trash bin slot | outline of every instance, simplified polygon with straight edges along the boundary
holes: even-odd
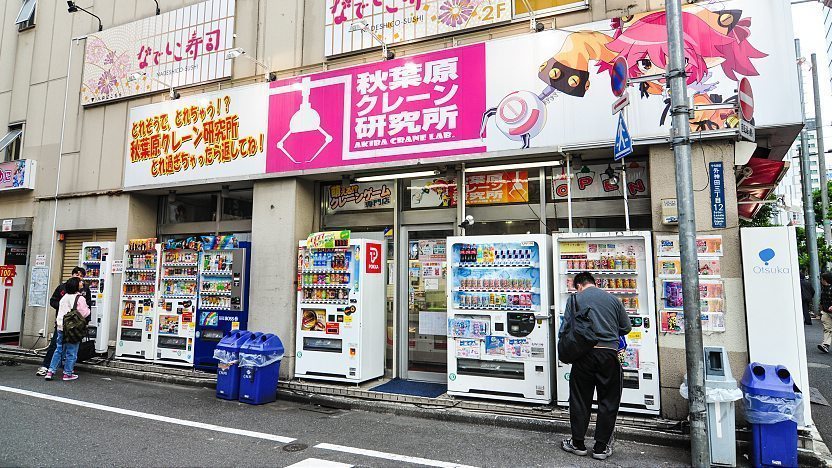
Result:
[[[765,374],[765,368],[759,365],[755,365],[752,367],[752,371],[753,375],[761,379],[764,378]]]
[[[708,352],[708,374],[715,375],[724,376],[723,356],[721,352]]]
[[[785,368],[779,365],[776,371],[776,375],[785,383],[789,383],[790,381],[790,372]]]

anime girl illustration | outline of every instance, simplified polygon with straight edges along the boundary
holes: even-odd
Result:
[[[512,92],[496,107],[486,111],[483,116],[482,137],[489,117],[496,116],[498,128],[511,139],[522,140],[526,149],[531,138],[539,134],[545,122],[545,105],[556,97],[558,92],[578,98],[584,97],[590,86],[592,65],[596,67],[595,74],[611,73],[614,61],[619,57],[627,58],[630,78],[665,74],[668,66],[668,49],[665,10],[611,19],[611,34],[605,31],[581,31],[570,33],[558,51],[538,68],[538,76],[546,85],[538,95],[525,91]],[[720,81],[711,81],[717,68],[730,80],[737,81],[743,76],[759,76],[754,61],[768,56],[751,45],[751,18],[743,18],[741,10],[726,10],[712,11],[700,5],[687,5],[683,10],[684,42],[687,82],[695,105],[736,102],[737,97],[712,94]],[[690,129],[695,132],[737,127],[740,121],[734,109],[696,110]],[[640,99],[664,98],[665,108],[659,119],[663,126],[668,119],[670,103],[665,78],[643,82],[639,85]],[[525,119],[517,119],[524,110]]]

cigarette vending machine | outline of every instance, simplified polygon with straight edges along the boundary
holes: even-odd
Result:
[[[122,276],[119,321],[117,334],[116,357],[129,360],[152,361],[155,355],[154,330],[156,314],[155,310],[158,298],[158,288],[159,262],[161,247],[154,238],[130,240],[125,247],[123,255],[124,268]]]
[[[298,265],[297,332],[295,371],[295,377],[357,383],[380,377],[384,374],[385,321],[385,297],[384,269],[386,265],[386,244],[381,242],[361,239],[350,239],[347,230],[329,238],[314,235],[299,244]]]
[[[200,255],[199,250],[172,242],[165,245],[161,255],[162,259],[160,277],[155,340],[155,361],[167,364],[191,366],[194,361],[195,318],[197,305],[198,274]]]
[[[658,414],[660,409],[660,398],[658,352],[658,327],[655,304],[652,242],[650,232],[628,232],[624,233],[603,233],[555,234],[554,257],[557,274],[555,278],[555,303],[557,314],[557,325],[560,330],[568,297],[576,292],[572,282],[575,274],[587,271],[594,276],[597,286],[619,298],[630,317],[632,330],[626,338],[627,346],[623,356],[623,388],[621,404],[621,411],[649,414]],[[567,407],[569,395],[569,378],[571,366],[557,361],[557,403]]]
[[[551,260],[551,237],[544,235],[508,235],[500,236],[448,237],[447,262],[451,266],[448,282],[448,393],[454,395],[549,404],[553,394],[553,374],[551,369],[554,351],[550,349],[552,338],[551,293],[550,282]]]
[[[199,297],[197,305],[197,317],[194,353],[194,365],[201,370],[216,371],[218,362],[213,356],[215,348],[226,332],[233,330],[246,330],[248,322],[251,246],[250,242],[238,242],[230,240],[224,245],[216,245],[211,248],[203,246],[199,269]]]
[[[88,326],[88,336],[95,340],[95,352],[100,353],[107,353],[109,346],[109,331],[113,311],[112,262],[115,251],[115,242],[84,242],[79,256],[79,264],[86,270],[85,283],[90,290],[92,298],[90,322]]]
[[[28,245],[26,240],[0,238],[0,343],[6,342],[17,343],[21,332],[24,304],[25,279],[28,267]]]

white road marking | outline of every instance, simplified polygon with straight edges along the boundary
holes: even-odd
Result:
[[[297,439],[272,434],[238,429],[203,423],[147,413],[114,407],[88,402],[66,398],[10,387],[0,385],[0,391],[33,397],[86,408],[130,416],[145,419],[173,424],[201,429],[273,441],[283,443],[290,443]]]
[[[354,466],[354,465],[336,462],[315,458],[309,458],[300,462],[290,465],[284,468],[350,468]]]
[[[336,451],[396,461],[428,466],[444,468],[476,468],[471,466],[457,463],[447,462],[395,454],[346,446],[324,443],[320,443],[313,448]]]

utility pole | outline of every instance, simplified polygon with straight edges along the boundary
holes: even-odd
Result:
[[[681,0],[667,0],[666,10],[669,52],[669,63],[667,79],[670,85],[672,122],[671,141],[675,159],[677,201],[682,275],[686,360],[689,391],[689,413],[691,436],[691,465],[695,467],[710,467],[710,457],[704,381],[704,357],[700,311],[700,301],[694,196],[692,173],[688,94],[683,43],[683,27]]]
[[[811,56],[814,98],[816,135],[817,143],[821,201],[821,216],[824,234],[825,243],[828,245],[832,244],[832,232],[830,229],[830,221],[828,218],[828,209],[829,205],[828,192],[828,183],[827,179],[823,130],[824,126],[822,115],[817,59],[817,57],[814,52]]]
[[[804,214],[804,226],[809,257],[809,268],[810,280],[815,291],[813,299],[813,311],[819,311],[820,290],[819,267],[816,226],[812,195],[807,133],[805,125],[805,101],[803,81],[802,59],[799,39],[795,39],[795,46],[797,61],[801,113],[803,117],[804,125],[800,134],[801,145],[800,156],[801,184]]]

